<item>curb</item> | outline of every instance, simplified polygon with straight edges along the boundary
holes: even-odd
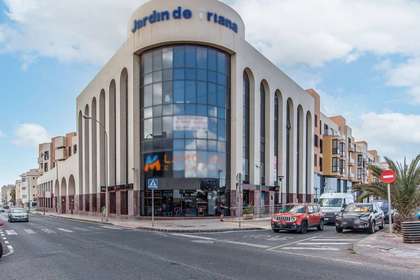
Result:
[[[265,228],[259,227],[236,228],[213,229],[181,229],[159,228],[154,228],[145,226],[131,227],[126,226],[118,224],[115,224],[111,222],[105,222],[95,221],[79,218],[73,217],[69,217],[57,215],[46,215],[44,216],[60,218],[76,221],[96,224],[107,225],[112,225],[117,226],[128,229],[135,229],[153,232],[179,233],[215,233],[219,232],[238,231],[262,230],[265,230]],[[41,213],[34,213],[32,214],[43,216]]]
[[[155,232],[176,233],[213,233],[235,231],[239,232],[240,231],[262,230],[264,230],[265,229],[260,227],[248,228],[236,228],[216,229],[184,229],[169,229],[159,228],[141,227],[137,227],[134,229],[138,229],[146,231]]]

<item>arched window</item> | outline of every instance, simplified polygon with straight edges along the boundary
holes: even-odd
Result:
[[[250,85],[250,79],[247,72],[244,70],[243,77],[243,134],[243,179],[245,183],[249,183],[250,167]]]
[[[263,83],[261,83],[260,88],[260,183],[261,185],[265,185],[265,163],[266,135],[266,122],[265,118],[266,110],[266,106],[265,102],[266,98],[266,92],[265,87]]]

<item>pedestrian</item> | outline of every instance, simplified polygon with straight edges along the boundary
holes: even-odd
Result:
[[[224,222],[224,217],[225,207],[222,201],[219,206],[220,216],[220,221],[223,222]]]
[[[103,223],[105,220],[106,212],[106,208],[104,205],[101,209],[101,222]]]

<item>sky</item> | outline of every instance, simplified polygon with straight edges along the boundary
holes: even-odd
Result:
[[[321,110],[328,115],[342,114],[353,129],[353,134],[357,139],[369,141],[369,149],[376,149],[383,155],[397,160],[410,159],[420,153],[420,39],[420,0],[224,0],[241,15],[246,25],[246,39],[256,48],[303,87],[316,89],[321,94]],[[141,0],[0,0],[0,185],[12,183],[26,170],[37,167],[37,146],[52,137],[76,130],[76,97],[126,39],[128,20],[132,12],[145,1]]]

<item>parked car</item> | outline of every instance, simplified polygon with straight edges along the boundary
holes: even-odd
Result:
[[[341,234],[345,229],[358,230],[362,230],[366,231],[370,233],[375,233],[377,226],[379,229],[383,229],[385,224],[383,211],[374,203],[357,203],[346,206],[344,210],[336,217],[336,231]]]
[[[324,228],[324,217],[320,209],[320,206],[316,204],[288,204],[278,213],[273,215],[271,222],[271,226],[273,231],[277,233],[281,230],[287,230],[294,231],[302,233],[306,233],[309,228],[316,228],[322,231]]]
[[[15,208],[11,209],[8,215],[8,221],[11,223],[17,221],[29,222],[29,215],[28,211],[22,208]]]
[[[416,213],[416,217],[419,221],[420,219],[420,206],[419,208],[417,208]]]
[[[390,223],[389,222],[389,205],[388,201],[379,200],[375,200],[372,202],[378,205],[378,207],[380,207],[384,214],[384,219],[386,224]],[[394,212],[393,208],[392,210],[391,208],[391,218],[393,221]]]
[[[325,218],[325,224],[330,224],[335,225],[336,215],[340,214],[344,207],[347,205],[354,203],[354,198],[352,194],[346,193],[323,193],[320,198],[320,203],[321,209],[324,214]]]

